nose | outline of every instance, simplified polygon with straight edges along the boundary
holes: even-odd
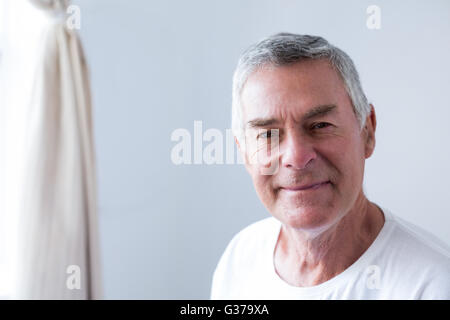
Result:
[[[317,154],[315,150],[312,142],[300,132],[292,130],[286,134],[284,141],[280,142],[280,146],[281,166],[292,169],[300,170],[306,168],[310,162],[317,158]]]

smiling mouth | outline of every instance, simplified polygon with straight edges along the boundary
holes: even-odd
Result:
[[[323,181],[325,182],[320,182],[318,183],[300,186],[296,186],[282,187],[280,189],[293,192],[298,191],[315,190],[332,182],[328,181]]]

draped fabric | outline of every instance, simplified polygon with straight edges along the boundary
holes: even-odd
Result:
[[[101,284],[96,199],[96,181],[94,147],[93,142],[91,101],[87,66],[80,41],[75,30],[69,29],[66,24],[65,14],[68,2],[63,0],[32,0],[36,11],[44,9],[49,22],[45,24],[39,49],[32,54],[36,60],[27,118],[27,130],[23,181],[20,192],[20,214],[18,218],[18,249],[15,299],[101,299]]]

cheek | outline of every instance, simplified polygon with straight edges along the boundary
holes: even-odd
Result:
[[[275,200],[275,192],[272,187],[273,183],[272,182],[272,177],[274,176],[268,175],[264,175],[260,174],[259,170],[260,169],[256,166],[252,168],[252,174],[251,174],[254,186],[257,193],[263,204],[270,206]]]
[[[347,143],[343,143],[335,146],[333,153],[334,163],[339,172],[339,181],[345,189],[359,189],[362,183],[364,172],[364,148],[362,144],[357,138]]]
[[[316,171],[322,171],[322,175],[318,172],[320,176],[325,177],[326,174],[336,186],[339,191],[355,188],[363,170],[364,158],[364,149],[361,140],[357,134],[351,134],[348,132],[344,132],[339,135],[323,141],[319,141],[315,146],[316,151],[318,155]]]

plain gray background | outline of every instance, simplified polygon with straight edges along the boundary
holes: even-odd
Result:
[[[192,134],[194,120],[203,120],[203,129],[216,128],[223,132],[231,126],[231,77],[239,55],[247,46],[264,37],[282,31],[322,36],[348,53],[358,68],[366,94],[375,107],[378,118],[377,143],[375,153],[366,163],[365,189],[369,199],[431,232],[449,243],[450,187],[449,117],[450,61],[450,1],[260,1],[220,1],[76,0],[81,10],[81,34],[90,68],[93,95],[99,190],[100,227],[105,299],[205,299],[209,297],[212,273],[230,238],[245,226],[269,215],[257,197],[250,179],[242,165],[174,165],[169,156],[174,143],[169,138],[176,128],[187,128]],[[381,10],[381,30],[369,30],[366,26],[368,5],[378,5]]]

